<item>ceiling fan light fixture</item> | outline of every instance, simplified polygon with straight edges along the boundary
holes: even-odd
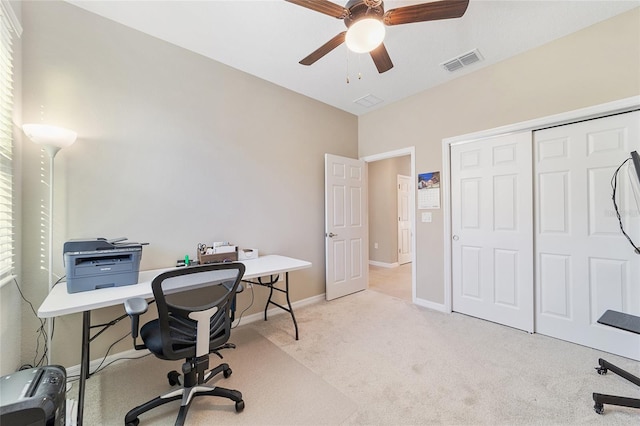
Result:
[[[347,31],[345,41],[348,48],[355,53],[367,53],[373,50],[381,44],[384,39],[386,31],[383,23],[379,19],[373,18],[365,18],[359,20],[351,25]]]

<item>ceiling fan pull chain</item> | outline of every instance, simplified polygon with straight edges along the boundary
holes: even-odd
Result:
[[[347,48],[346,62],[347,66],[346,79],[346,83],[348,84],[350,83],[349,76],[349,51]]]

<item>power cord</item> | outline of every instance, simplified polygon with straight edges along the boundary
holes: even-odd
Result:
[[[114,346],[118,343],[131,335],[130,332],[120,338],[114,341],[109,347],[103,357],[101,362],[95,369],[95,370],[89,373],[90,377],[104,370],[111,365],[119,361],[124,360],[133,360],[143,358],[152,354],[150,353],[137,357],[120,357],[113,360],[106,364],[104,364],[110,352]],[[80,375],[72,375],[67,378],[67,382],[71,382],[79,380]]]
[[[59,284],[61,282],[66,278],[66,275],[64,275],[60,277],[52,286],[52,288]]]
[[[617,219],[622,233],[626,238],[634,249],[635,254],[640,254],[640,248],[634,243],[629,235],[625,232],[622,220],[616,200],[617,184],[617,179],[620,169],[632,158],[627,158],[616,170],[613,175],[611,180],[612,194],[612,199]]]
[[[89,377],[100,372],[108,367],[112,364],[119,361],[144,358],[152,354],[150,353],[137,357],[121,357],[110,361],[109,363],[105,364],[106,360],[114,346],[128,337],[131,336],[131,331],[120,338],[116,340],[110,345],[102,358],[102,360],[94,370],[89,372]],[[74,375],[67,378],[69,382],[80,380],[80,375]]]
[[[247,282],[248,285],[251,290],[251,301],[247,307],[242,311],[241,312],[238,318],[236,325],[231,327],[233,329],[237,328],[240,324],[243,316],[246,311],[250,309],[253,304],[255,299],[254,292],[253,284]]]
[[[12,281],[13,281],[23,301],[28,304],[35,317],[40,322],[40,327],[36,330],[38,334],[36,341],[36,350],[34,355],[33,364],[25,364],[20,367],[19,370],[23,370],[44,365],[44,363],[47,358],[48,351],[47,342],[46,321],[38,317],[38,316],[33,305],[24,295],[15,276]],[[40,350],[41,339],[43,342],[43,352],[40,358],[38,360],[38,354]]]
[[[28,304],[35,318],[37,318],[40,324],[37,330],[38,334],[38,337],[36,341],[36,350],[32,364],[24,364],[20,366],[19,370],[23,370],[43,366],[47,358],[48,350],[47,343],[46,320],[39,318],[33,304],[27,299],[22,291],[16,278],[12,279],[23,301]],[[118,358],[105,365],[103,365],[110,352],[115,345],[127,337],[131,335],[131,331],[112,343],[107,350],[101,362],[90,375],[96,374],[115,362],[127,359],[136,359],[142,357],[126,357]],[[55,328],[55,323],[54,318],[51,318],[52,324],[52,338]],[[41,344],[43,345],[44,349],[42,355],[38,358]],[[57,280],[54,286],[60,283],[65,277],[64,276]],[[73,376],[68,379],[75,377],[75,381],[79,379],[79,376]],[[143,356],[148,356],[148,354]]]

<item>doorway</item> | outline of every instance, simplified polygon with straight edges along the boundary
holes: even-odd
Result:
[[[410,183],[414,181],[415,172],[414,147],[362,158],[367,164],[369,181],[368,185],[369,259],[369,288],[411,302],[415,302],[415,278],[416,274],[415,255],[415,186],[408,191],[407,207],[408,217],[400,217],[406,224],[409,241],[408,259],[399,259],[399,232],[397,200],[398,196],[398,175],[407,176]]]
[[[412,289],[411,284],[412,280],[411,267],[411,263],[407,263],[393,268],[388,268],[369,264],[369,289],[381,293],[400,299],[412,302]]]

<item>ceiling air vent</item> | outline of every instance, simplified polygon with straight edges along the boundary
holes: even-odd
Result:
[[[370,94],[355,100],[354,103],[367,108],[371,107],[380,103],[384,101],[381,99],[373,95]]]
[[[481,61],[483,59],[478,50],[475,49],[443,63],[440,65],[450,72],[453,72],[477,62]]]

